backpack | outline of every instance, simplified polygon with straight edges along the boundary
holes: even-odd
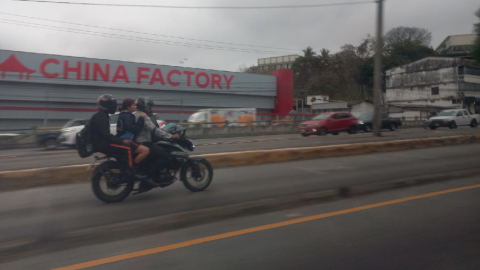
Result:
[[[76,134],[76,147],[78,155],[82,158],[86,158],[92,155],[94,152],[92,141],[91,128],[91,122],[93,118],[94,117],[92,117],[82,130]]]

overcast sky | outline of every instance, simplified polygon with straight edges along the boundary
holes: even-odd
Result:
[[[246,44],[259,46],[287,48],[292,50],[263,48],[213,43],[130,33],[37,20],[0,14],[0,19],[4,19],[47,25],[167,41],[252,50],[267,50],[276,52],[249,53],[195,48],[102,37],[22,26],[4,23],[0,20],[0,49],[117,60],[234,71],[244,64],[248,66],[256,64],[256,59],[287,54],[302,54],[301,50],[311,45],[317,53],[321,48],[326,48],[333,52],[339,51],[341,46],[348,43],[357,45],[367,34],[374,34],[376,8],[374,3],[360,5],[299,9],[247,10],[208,10],[83,6],[25,2],[19,2],[8,0],[0,0],[0,12],[9,13],[40,18],[107,27],[194,39]],[[435,49],[443,39],[449,35],[472,33],[473,24],[478,21],[474,13],[480,6],[479,0],[387,0],[385,11],[385,31],[396,26],[406,26],[428,28],[432,33],[433,39],[431,44]],[[293,5],[350,2],[359,0],[245,0],[241,1],[223,0],[90,0],[66,0],[66,1],[189,6],[222,6]]]

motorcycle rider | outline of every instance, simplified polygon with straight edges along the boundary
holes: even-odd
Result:
[[[90,121],[92,141],[94,152],[101,152],[107,155],[110,155],[114,157],[125,158],[128,160],[129,171],[132,172],[135,167],[144,159],[148,156],[150,151],[147,147],[136,144],[128,140],[122,139],[111,134],[110,131],[109,114],[115,114],[117,107],[117,101],[112,95],[104,94],[97,99],[97,106],[99,111],[92,116]],[[133,153],[137,154],[134,160],[132,155]]]
[[[157,141],[163,139],[179,139],[179,134],[170,134],[161,130],[156,120],[153,116],[153,112],[152,110],[154,103],[152,99],[148,97],[139,97],[136,102],[137,106],[137,110],[134,114],[137,120],[138,120],[142,113],[146,113],[147,115],[144,120],[144,124],[141,130],[136,134],[135,141],[136,143],[147,146],[150,150],[150,155],[155,161],[155,165],[151,167],[151,175],[155,175],[155,170],[161,168],[160,180],[163,182],[167,182],[171,181],[175,178],[166,171],[166,167],[168,160],[168,153],[160,147],[154,144]],[[156,183],[149,181],[148,182],[153,185],[157,185]]]

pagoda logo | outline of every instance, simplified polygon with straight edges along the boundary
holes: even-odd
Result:
[[[19,79],[23,79],[23,74],[26,74],[26,78],[28,81],[30,74],[31,74],[35,72],[35,70],[30,69],[26,67],[18,61],[18,59],[12,54],[11,56],[2,63],[0,65],[1,78],[5,78],[5,74],[6,72],[19,73]]]

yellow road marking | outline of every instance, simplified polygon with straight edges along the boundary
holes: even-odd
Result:
[[[149,255],[200,244],[213,241],[237,236],[291,225],[325,218],[335,216],[366,210],[383,206],[395,204],[430,197],[471,189],[480,188],[480,184],[473,185],[430,193],[393,200],[343,210],[322,214],[281,222],[245,229],[191,240],[165,246],[154,248],[144,250],[96,260],[64,267],[53,269],[54,270],[76,270],[96,266],[128,259]]]

